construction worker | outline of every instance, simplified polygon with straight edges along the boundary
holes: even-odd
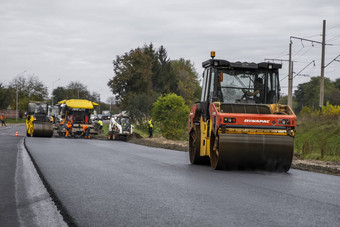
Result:
[[[153,136],[153,122],[151,117],[150,116],[148,123],[149,134],[149,138],[152,138]]]
[[[72,133],[72,128],[73,124],[71,119],[69,119],[66,126],[65,131],[66,132],[65,137],[66,137],[70,138]]]
[[[254,83],[254,92],[251,92],[245,89],[242,89],[243,92],[245,96],[253,96],[256,103],[263,103],[264,95],[264,87],[262,78],[256,78],[256,79]]]
[[[103,126],[103,122],[99,119],[98,122],[100,131],[101,129],[102,131]]]
[[[1,125],[3,126],[7,126],[5,122],[5,117],[4,113],[1,113],[0,119],[1,121]]]
[[[85,139],[89,139],[90,138],[89,133],[90,135],[90,127],[87,125],[82,125],[83,131],[81,135],[81,138],[83,135]]]

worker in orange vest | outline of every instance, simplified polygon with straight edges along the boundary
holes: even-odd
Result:
[[[66,131],[65,137],[71,137],[72,131],[72,129],[73,123],[71,119],[67,122],[67,127],[65,129],[65,133]]]
[[[83,135],[85,139],[90,139],[90,135],[89,137],[90,131],[90,127],[87,125],[82,125],[83,131],[81,135],[81,138]]]
[[[7,126],[5,122],[5,116],[3,112],[0,117],[2,127],[3,126]]]

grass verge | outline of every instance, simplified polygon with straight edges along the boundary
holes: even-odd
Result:
[[[295,152],[299,155],[301,159],[307,159],[329,161],[340,161],[340,122],[336,120],[321,120],[319,121],[307,121],[299,122],[297,127],[297,131],[295,136],[294,147]]]
[[[5,119],[5,123],[8,124],[22,123],[26,123],[26,119],[25,118],[23,119],[16,119],[18,120],[14,119],[9,118]]]

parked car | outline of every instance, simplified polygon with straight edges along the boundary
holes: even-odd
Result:
[[[98,120],[98,116],[96,114],[92,114],[91,113],[90,118],[92,122]]]

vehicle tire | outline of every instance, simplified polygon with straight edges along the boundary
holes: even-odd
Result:
[[[223,169],[224,169],[224,166],[221,159],[219,151],[219,137],[214,135],[215,134],[211,133],[211,137],[210,158],[210,164],[212,168],[216,170]]]
[[[201,157],[200,154],[200,147],[201,133],[198,125],[189,133],[189,157],[191,164],[208,164],[209,162],[209,157]]]

